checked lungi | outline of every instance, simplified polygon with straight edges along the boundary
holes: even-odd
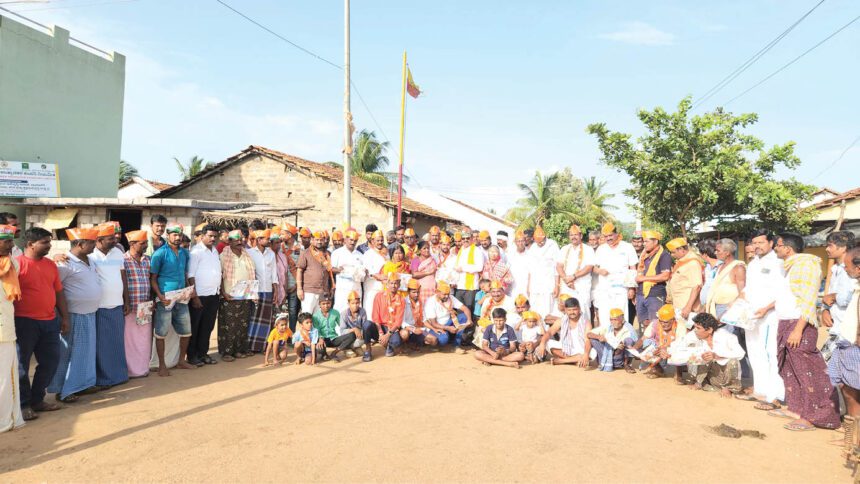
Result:
[[[256,302],[254,310],[249,320],[248,335],[249,350],[252,352],[261,352],[264,350],[267,337],[271,329],[273,314],[273,293],[269,292],[267,293],[259,292],[259,298]]]

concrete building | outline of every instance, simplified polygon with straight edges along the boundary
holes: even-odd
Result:
[[[117,193],[117,198],[122,199],[126,199],[147,198],[156,195],[162,191],[173,187],[173,185],[151,180],[147,180],[137,176],[134,176],[119,185]]]
[[[230,201],[265,204],[279,212],[296,211],[298,225],[328,229],[341,224],[343,205],[343,170],[258,146],[251,146],[238,154],[212,166],[178,185],[161,192],[155,197]],[[396,221],[397,195],[357,177],[352,177],[352,225],[361,232],[366,224],[374,223],[383,229],[390,229]],[[457,225],[460,221],[404,196],[403,201],[403,222],[422,234],[435,224],[443,228],[450,224]]]
[[[438,193],[428,189],[420,189],[409,193],[411,197],[425,204],[433,207],[461,221],[463,225],[467,226],[471,229],[482,230],[489,230],[495,242],[497,232],[501,230],[508,232],[512,244],[516,228],[516,224],[477,208],[459,200]]]
[[[31,22],[26,25],[24,19],[13,19],[5,13],[0,18],[0,160],[24,162],[58,164],[61,197],[114,197],[116,193],[121,148],[125,70],[125,57],[114,52],[107,52],[70,37],[69,31],[56,26],[50,27]]]

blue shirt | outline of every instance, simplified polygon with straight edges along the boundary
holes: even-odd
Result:
[[[495,329],[495,322],[486,328],[483,335],[484,339],[488,344],[489,348],[494,351],[500,347],[504,347],[505,349],[509,349],[511,341],[516,341],[516,334],[510,326],[506,324],[504,331],[501,336],[497,336]]]
[[[154,252],[151,258],[151,264],[150,273],[158,275],[157,282],[161,294],[186,287],[186,270],[190,256],[188,249],[179,248],[178,253],[174,252],[167,243]]]

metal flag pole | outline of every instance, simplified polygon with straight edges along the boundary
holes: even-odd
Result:
[[[344,20],[345,60],[344,67],[345,81],[344,104],[344,121],[345,125],[344,136],[343,161],[344,175],[344,190],[343,221],[345,228],[351,226],[351,166],[352,144],[352,118],[350,106],[350,95],[351,91],[350,78],[350,0],[344,0]]]

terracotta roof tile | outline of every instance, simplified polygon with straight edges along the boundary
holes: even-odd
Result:
[[[848,201],[855,199],[860,198],[860,188],[857,188],[844,192],[839,195],[820,202],[813,207],[819,209],[825,208],[836,205],[840,204],[843,200]]]

